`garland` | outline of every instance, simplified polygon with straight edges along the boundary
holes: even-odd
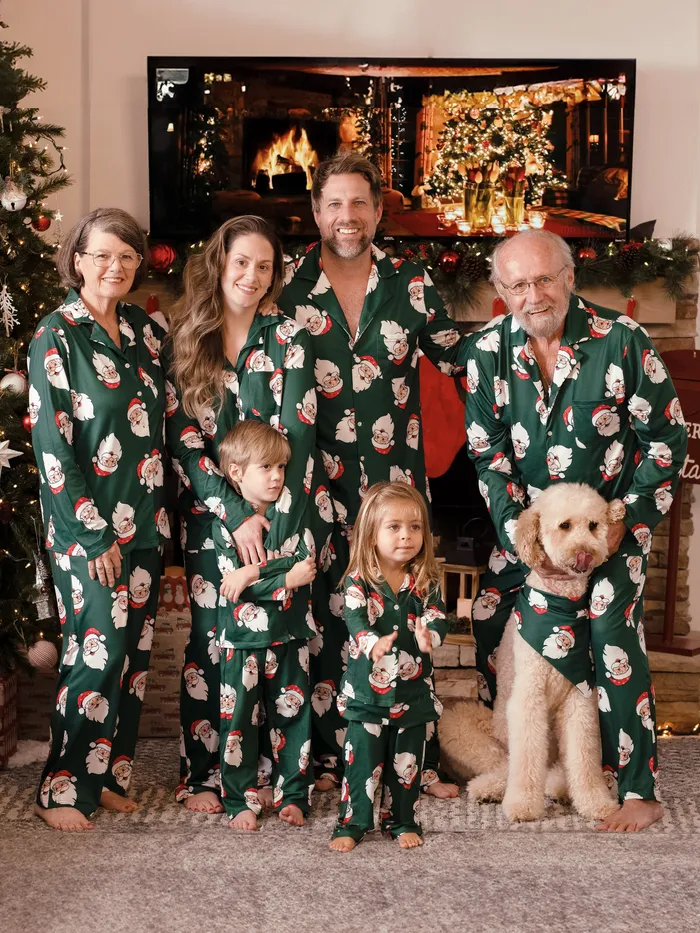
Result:
[[[629,298],[636,286],[659,279],[671,299],[677,300],[683,295],[685,280],[696,271],[700,243],[695,238],[683,235],[668,240],[648,239],[626,243],[590,241],[574,248],[576,288],[613,287]],[[489,278],[491,255],[500,238],[479,238],[470,241],[458,240],[447,244],[443,241],[394,239],[377,243],[387,254],[408,260],[415,260],[427,269],[446,306],[464,306],[472,303],[480,286]],[[151,245],[150,265],[152,273],[168,277],[175,288],[179,288],[181,274],[188,257],[204,249],[204,240],[186,246],[176,247],[161,243]],[[285,242],[285,252],[290,261],[299,258],[308,248],[308,241]]]

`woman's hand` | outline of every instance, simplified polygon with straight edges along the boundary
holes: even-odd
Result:
[[[116,541],[109,549],[93,560],[88,560],[88,570],[91,581],[98,578],[101,585],[113,588],[121,573],[121,552]]]
[[[247,565],[247,566],[228,572],[223,575],[220,590],[222,596],[231,602],[238,602],[241,594],[247,587],[259,579],[259,569],[257,565]]]
[[[245,565],[264,563],[268,559],[263,543],[263,531],[269,530],[271,523],[262,515],[256,514],[242,523],[232,534],[241,559]]]
[[[415,637],[419,648],[422,653],[432,655],[432,642],[431,633],[426,624],[423,623],[421,618],[417,616],[415,620]]]
[[[391,652],[393,644],[397,637],[398,632],[395,631],[390,634],[380,637],[374,645],[370,653],[370,657],[373,662],[378,662],[382,657]]]

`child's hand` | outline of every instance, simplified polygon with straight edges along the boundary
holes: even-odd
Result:
[[[220,590],[221,595],[229,601],[234,602],[238,601],[243,591],[250,585],[259,579],[259,569],[257,565],[248,565],[227,573],[223,575]]]
[[[432,654],[432,644],[431,633],[426,624],[423,623],[421,618],[417,615],[415,622],[415,635],[416,641],[421,652],[428,654]]]
[[[373,662],[378,662],[382,657],[391,652],[393,644],[397,637],[398,633],[395,631],[390,634],[380,637],[371,650],[370,657]]]
[[[287,589],[295,589],[301,586],[312,583],[316,576],[317,570],[314,559],[310,557],[298,562],[287,572],[285,579],[285,584]]]

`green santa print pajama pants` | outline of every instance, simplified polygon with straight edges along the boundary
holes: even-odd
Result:
[[[181,801],[194,794],[209,790],[219,794],[219,752],[216,727],[219,717],[219,687],[220,683],[219,652],[216,641],[217,607],[221,578],[215,552],[212,548],[185,553],[184,557],[190,603],[191,619],[190,635],[185,649],[180,696],[181,731],[180,746],[180,780],[176,793],[176,800]]]
[[[51,718],[51,744],[36,800],[44,808],[72,806],[88,817],[97,809],[103,788],[125,797],[129,787],[155,623],[160,581],[161,557],[159,549],[129,551],[122,558],[122,571],[113,589],[89,578],[87,558],[50,554],[63,640],[63,653],[59,668],[55,709]]]
[[[619,799],[657,799],[657,752],[654,695],[644,637],[643,616],[643,598],[647,561],[652,535],[627,532],[618,551],[594,572],[589,582],[588,603],[595,686],[597,690],[602,744],[602,766],[607,783],[618,793]],[[498,646],[511,611],[515,608],[522,613],[525,628],[528,614],[535,614],[542,636],[541,653],[563,672],[567,653],[580,658],[578,639],[564,628],[559,614],[553,614],[549,634],[541,627],[547,625],[549,598],[526,586],[519,597],[525,574],[522,564],[508,562],[501,552],[494,552],[472,610],[473,628],[476,640],[479,695],[489,704],[495,696]],[[569,679],[578,683],[585,679],[585,666],[578,665]]]
[[[311,761],[311,726],[308,642],[296,639],[286,643],[262,648],[221,649],[220,746],[221,796],[226,812],[231,819],[248,808],[257,815],[262,811],[258,795],[259,748],[268,744],[261,741],[261,730],[268,730],[272,760],[269,764],[273,788],[273,803],[277,810],[294,803],[306,816],[313,784],[313,769]]]
[[[421,786],[421,771],[425,747],[426,723],[405,727],[392,724],[381,726],[380,722],[350,721],[347,725],[344,750],[345,771],[342,784],[338,820],[331,838],[346,836],[358,843],[366,833],[374,829],[374,799],[378,784],[382,782],[380,814],[381,830],[395,838],[407,832],[423,835],[418,815]]]

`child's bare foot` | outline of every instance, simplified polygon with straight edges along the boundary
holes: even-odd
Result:
[[[398,836],[399,847],[406,849],[422,846],[423,845],[423,841],[421,837],[415,833],[407,832]]]
[[[223,813],[224,809],[217,794],[209,791],[203,791],[203,792],[189,796],[183,802],[184,807],[194,812],[215,813]]]
[[[35,805],[33,812],[52,828],[64,831],[77,831],[90,830],[94,828],[92,823],[78,809],[71,807],[52,808],[50,809]]]
[[[112,811],[128,813],[132,812],[138,809],[138,805],[132,800],[109,790],[103,790],[100,799],[100,806],[107,810]]]
[[[263,809],[273,809],[274,804],[273,801],[273,792],[272,787],[268,786],[258,789],[258,799]]]
[[[438,781],[426,787],[424,792],[437,798],[443,799],[454,798],[459,795],[459,787],[455,784]]]
[[[329,844],[329,849],[342,852],[348,852],[355,848],[357,844],[351,837],[345,836],[344,836],[333,839]]]
[[[302,812],[298,806],[294,804],[288,804],[280,811],[279,816],[280,820],[294,826],[303,826],[305,822],[305,818]]]
[[[244,810],[229,821],[228,828],[236,830],[253,831],[257,831],[258,829],[256,816],[251,810]]]
[[[325,775],[315,780],[315,790],[322,792],[335,789],[338,785],[331,777]]]
[[[664,813],[662,805],[656,801],[636,799],[624,800],[621,808],[595,827],[597,831],[620,832],[630,832],[641,831],[662,818]]]

